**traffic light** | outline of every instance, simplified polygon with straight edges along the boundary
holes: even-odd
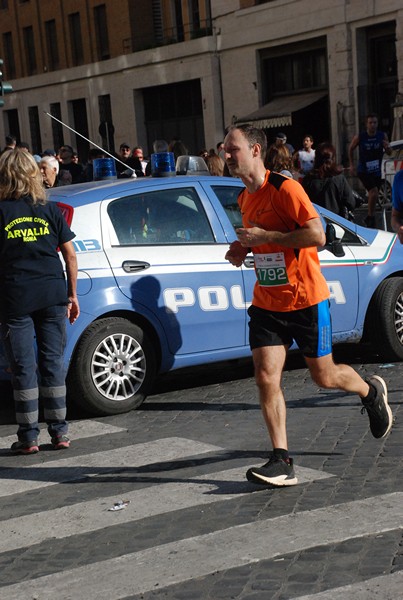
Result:
[[[0,107],[3,107],[5,103],[4,100],[4,95],[13,91],[12,85],[10,83],[6,82],[3,81],[3,73],[2,71],[3,59],[0,59]]]

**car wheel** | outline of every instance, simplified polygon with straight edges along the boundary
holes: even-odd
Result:
[[[96,416],[104,416],[123,413],[139,407],[151,389],[156,377],[156,357],[149,337],[140,327],[123,318],[109,317],[94,322],[86,329],[79,342],[71,363],[67,380],[68,394],[75,404],[89,411]]]
[[[399,277],[394,277],[383,281],[376,291],[373,299],[370,313],[367,321],[370,329],[370,338],[374,345],[375,350],[381,357],[385,361],[403,360],[403,278]]]
[[[386,204],[391,203],[392,191],[391,185],[390,184],[387,180],[383,180],[381,187],[379,188],[379,192],[378,196],[379,202],[382,205]]]

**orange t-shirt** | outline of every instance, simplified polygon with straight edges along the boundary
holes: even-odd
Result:
[[[316,247],[295,249],[271,243],[252,247],[255,260],[255,269],[257,277],[252,301],[254,305],[267,310],[284,312],[306,308],[315,305],[329,297],[329,290],[325,279],[321,272],[317,249]],[[243,226],[247,228],[255,225],[267,230],[278,231],[285,233],[301,227],[310,219],[318,218],[318,214],[301,185],[292,179],[273,173],[273,184],[268,181],[271,172],[267,171],[264,183],[256,192],[251,193],[246,189],[241,193],[238,200],[242,215]],[[276,182],[281,183],[280,187]]]

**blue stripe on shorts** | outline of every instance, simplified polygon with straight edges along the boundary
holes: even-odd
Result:
[[[329,300],[324,300],[317,305],[318,313],[318,338],[317,357],[326,356],[332,352],[332,332],[330,311],[329,304]]]

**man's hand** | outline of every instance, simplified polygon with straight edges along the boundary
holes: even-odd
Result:
[[[70,323],[71,324],[72,324],[76,321],[79,316],[80,312],[79,304],[78,300],[76,296],[70,296],[69,299],[67,306],[67,315],[66,315]]]
[[[387,155],[390,155],[392,151],[392,149],[389,143],[388,139],[385,138],[383,141],[383,146],[384,150]]]
[[[396,233],[399,240],[402,245],[403,243],[403,226],[400,226],[399,229],[397,229]]]
[[[236,231],[238,239],[242,246],[246,248],[268,243],[269,239],[268,232],[257,225],[253,224],[252,228],[238,228]]]
[[[242,246],[239,240],[231,243],[229,249],[225,255],[225,259],[229,261],[233,266],[240,267],[242,264],[248,253],[248,249]]]

